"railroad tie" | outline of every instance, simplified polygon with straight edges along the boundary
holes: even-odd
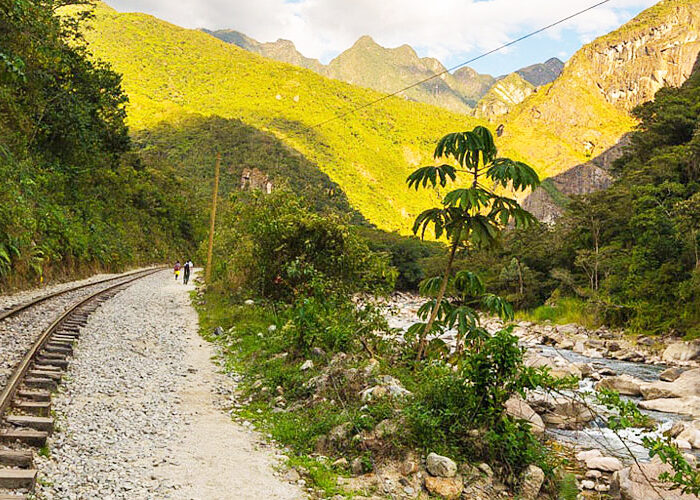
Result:
[[[42,377],[28,377],[23,380],[24,385],[30,388],[47,389],[54,392],[57,388],[57,381],[50,378]]]
[[[30,490],[34,490],[37,474],[37,470],[33,469],[18,469],[4,468],[0,470],[0,488],[11,489],[25,488]]]
[[[34,464],[32,451],[27,450],[0,450],[0,466],[12,467],[29,468],[33,467]]]
[[[48,436],[48,433],[44,431],[38,431],[33,429],[23,428],[7,428],[5,429],[0,429],[0,443],[9,444],[19,442],[31,446],[40,448],[46,445],[46,441]]]
[[[39,431],[44,431],[50,434],[54,431],[54,420],[49,417],[30,416],[22,415],[8,415],[4,418],[9,424],[25,428],[30,428]]]
[[[20,388],[17,393],[18,396],[25,399],[33,401],[44,402],[50,402],[51,398],[51,394],[49,391],[41,390],[32,390]]]
[[[61,379],[63,374],[61,372],[51,371],[38,370],[34,369],[27,372],[27,379],[24,379],[39,381],[47,380],[54,383],[57,386]],[[33,387],[40,387],[40,385],[36,385]],[[48,386],[44,388],[51,389]]]
[[[51,405],[51,401],[41,401],[19,400],[15,400],[13,403],[13,407],[23,412],[33,414],[37,416],[48,416],[50,413]]]

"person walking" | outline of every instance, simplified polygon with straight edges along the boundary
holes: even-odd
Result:
[[[174,269],[175,280],[177,281],[179,277],[181,266],[179,260],[175,262]]]
[[[193,263],[188,258],[184,265],[183,282],[186,286],[187,285],[189,280],[191,271],[193,267]]]

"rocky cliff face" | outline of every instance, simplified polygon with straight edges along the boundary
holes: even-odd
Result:
[[[614,146],[607,151],[590,161],[575,166],[567,171],[544,180],[541,186],[532,193],[523,201],[522,206],[536,217],[540,221],[551,224],[562,215],[570,196],[576,196],[588,194],[596,191],[608,188],[615,179],[609,170],[615,160],[623,154],[625,148],[630,144],[629,135],[626,135]]]
[[[531,84],[537,87],[551,83],[562,73],[565,64],[557,58],[552,58],[543,63],[531,65],[521,69],[516,72],[518,74],[525,80]]]
[[[586,47],[572,59],[570,66],[576,76],[582,78],[595,74],[593,81],[599,93],[611,104],[628,111],[640,104],[651,100],[657,91],[664,86],[679,86],[688,80],[700,52],[700,3],[696,0],[665,0],[648,10],[616,32],[601,38]]]
[[[629,112],[636,106],[652,99],[657,91],[664,86],[680,86],[690,76],[700,53],[700,0],[663,0],[619,29],[588,44],[575,54],[567,64],[560,78],[551,85],[527,99],[510,113],[508,126],[536,128],[543,137],[550,136],[564,137],[572,148],[568,151],[560,149],[547,152],[550,165],[539,168],[552,176],[552,184],[563,194],[583,194],[607,186],[601,179],[609,176],[600,162],[570,162],[571,156],[608,158],[619,140],[636,126]],[[556,218],[560,210],[551,207],[557,204],[548,191],[541,189],[531,195],[525,203],[546,221]],[[544,140],[541,147],[548,148]]]

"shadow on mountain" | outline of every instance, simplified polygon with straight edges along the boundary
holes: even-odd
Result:
[[[306,199],[312,208],[320,212],[350,214],[353,223],[367,223],[361,214],[351,207],[346,195],[318,166],[271,134],[263,132],[236,119],[227,119],[216,116],[207,117],[196,114],[187,114],[175,121],[163,122],[156,126],[136,133],[133,139],[139,150],[142,161],[147,166],[171,165],[176,167],[178,175],[191,184],[182,192],[193,192],[197,202],[203,207],[209,202],[217,151],[221,153],[221,169],[220,192],[222,196],[240,189],[244,182],[251,184],[250,177],[259,182],[270,183],[272,190],[285,186]]]

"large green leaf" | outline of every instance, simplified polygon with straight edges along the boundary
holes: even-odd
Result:
[[[479,187],[471,187],[469,188],[461,188],[448,193],[443,200],[444,205],[452,207],[458,207],[463,210],[470,210],[474,209],[478,211],[488,206],[491,199],[494,195]]]
[[[413,229],[414,235],[421,231],[421,238],[425,238],[425,232],[432,223],[436,239],[440,238],[445,230],[446,217],[446,213],[443,209],[433,208],[425,211],[418,215],[414,223]]]
[[[449,178],[453,181],[456,179],[456,170],[454,166],[446,165],[421,167],[410,174],[407,180],[409,188],[415,187],[416,191],[421,186],[425,188],[429,183],[435,188],[438,184],[443,187],[447,184]]]
[[[491,163],[487,171],[487,177],[494,181],[495,185],[500,185],[504,187],[511,187],[515,190],[518,191],[537,187],[540,183],[539,177],[532,167],[524,163],[506,158],[496,158]]]

